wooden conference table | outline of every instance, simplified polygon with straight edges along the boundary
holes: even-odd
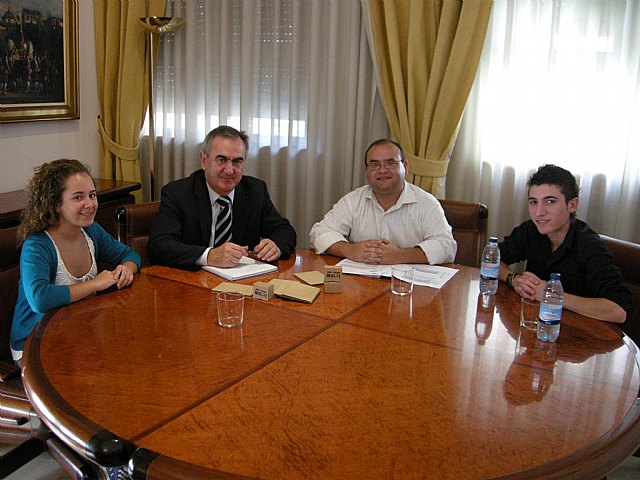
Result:
[[[479,269],[453,264],[460,271],[440,290],[416,286],[412,298],[391,295],[388,280],[345,275],[343,294],[320,294],[311,305],[276,299],[269,302],[246,299],[244,326],[231,329],[218,328],[215,295],[208,290],[223,280],[206,272],[188,272],[155,266],[142,271],[131,288],[83,300],[47,316],[30,337],[25,352],[24,379],[29,396],[41,417],[69,444],[79,450],[86,435],[122,439],[129,449],[139,447],[158,453],[170,466],[173,459],[204,468],[202,478],[441,478],[600,478],[640,446],[639,357],[635,345],[614,326],[565,311],[558,343],[548,344],[535,340],[535,333],[519,329],[519,298],[502,284],[494,300],[485,308],[478,293]],[[293,279],[294,272],[318,270],[339,260],[298,249],[295,258],[280,262],[278,273],[244,280],[248,284],[273,278]]]

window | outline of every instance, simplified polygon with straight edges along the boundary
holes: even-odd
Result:
[[[602,233],[629,238],[640,234],[637,218],[618,217],[607,213],[620,211],[618,204],[627,201],[638,203],[640,166],[640,49],[640,10],[637,3],[620,0],[588,0],[577,2],[542,0],[496,0],[479,70],[462,125],[454,158],[462,153],[473,156],[478,178],[484,178],[476,190],[481,202],[490,203],[490,211],[512,222],[526,218],[524,203],[516,203],[515,215],[506,212],[500,200],[511,194],[518,200],[526,195],[523,189],[530,173],[543,163],[554,163],[572,171],[581,183],[581,203],[577,214]],[[510,231],[512,225],[496,228],[503,235]],[[449,180],[449,193],[456,190],[455,181]]]

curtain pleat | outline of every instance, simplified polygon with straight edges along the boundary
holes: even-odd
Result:
[[[169,0],[166,14],[185,18],[185,24],[179,32],[165,35],[160,45],[156,110],[160,165],[158,173],[161,185],[199,169],[198,152],[205,133],[222,123],[247,131],[251,142],[244,174],[260,177],[267,183],[273,203],[293,224],[298,234],[298,246],[307,247],[310,227],[323,216],[343,194],[365,183],[363,154],[370,141],[389,135],[381,101],[376,92],[375,76],[366,34],[366,22],[359,2],[323,0],[191,0],[186,2]]]
[[[444,199],[446,174],[459,123],[474,79],[492,6],[491,0],[409,0],[385,1],[369,0],[368,5],[383,100],[392,135],[403,146],[409,162],[408,180],[439,197]]]
[[[128,181],[141,181],[138,154],[139,150],[138,141],[148,104],[148,84],[149,72],[146,45],[146,30],[136,21],[143,16],[162,16],[165,6],[164,0],[133,1],[115,0],[94,0],[94,9],[96,40],[95,44],[100,115],[98,119],[98,130],[102,140],[100,150],[100,177]],[[143,192],[136,192],[137,201],[141,201]],[[143,182],[143,190],[147,192],[149,185]]]
[[[569,170],[577,177],[580,187],[580,202],[577,215],[599,233],[640,243],[640,216],[636,213],[640,200],[640,45],[640,10],[638,2],[622,0],[587,0],[579,2],[552,2],[545,0],[495,0],[484,50],[453,153],[447,181],[447,193],[451,198],[486,203],[489,208],[488,232],[501,238],[528,217],[526,184],[531,174],[542,164],[553,163]]]

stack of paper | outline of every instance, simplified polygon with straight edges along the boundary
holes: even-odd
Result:
[[[203,266],[202,269],[226,279],[234,281],[254,276],[272,273],[278,270],[277,266],[256,260],[246,256],[243,256],[240,261],[235,267],[225,268],[210,266]]]

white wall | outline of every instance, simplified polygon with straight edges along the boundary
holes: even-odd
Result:
[[[62,120],[0,124],[0,193],[23,189],[33,173],[33,168],[45,162],[59,158],[75,158],[90,166],[94,176],[99,176],[99,135],[97,129],[97,117],[99,113],[99,105],[96,74],[95,53],[94,4],[90,1],[78,2],[79,36],[79,96],[80,120]]]

